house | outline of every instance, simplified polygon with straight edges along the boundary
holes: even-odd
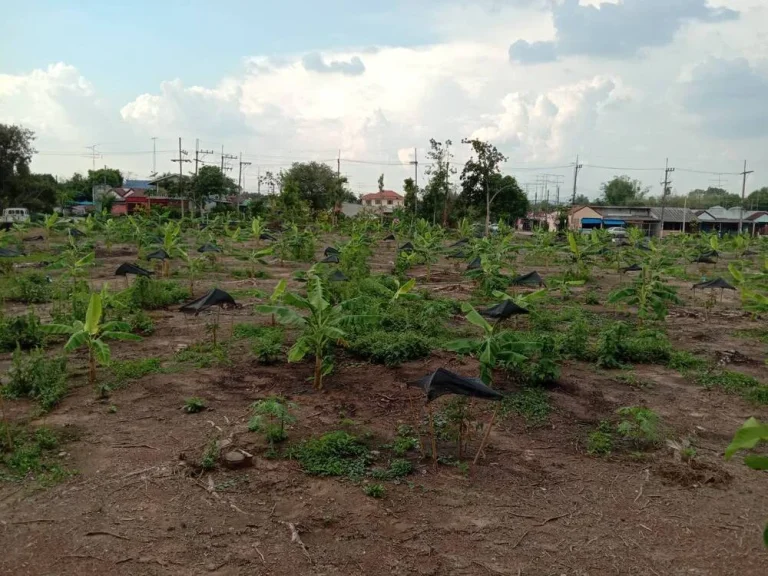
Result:
[[[391,190],[383,190],[379,192],[365,195],[361,198],[364,209],[387,214],[391,214],[395,209],[404,207],[404,197],[397,193]]]
[[[742,210],[739,206],[727,209],[721,206],[714,206],[705,210],[697,210],[696,214],[702,231],[716,231],[720,233],[738,233],[740,220],[742,224],[742,230],[753,234],[764,235],[768,234],[768,212],[760,211]]]
[[[689,209],[665,207],[666,208],[634,206],[584,206],[582,207],[574,207],[569,215],[569,224],[572,229],[584,229],[622,227],[636,227],[644,230],[647,235],[658,236],[662,234],[661,226],[663,218],[663,235],[684,230],[689,231],[697,220],[696,213]]]
[[[165,196],[151,196],[147,193],[153,189],[136,189],[114,188],[109,192],[114,198],[111,209],[111,214],[115,216],[132,214],[138,210],[147,211],[151,211],[152,207],[175,208],[180,210],[182,201],[177,198],[173,198]]]

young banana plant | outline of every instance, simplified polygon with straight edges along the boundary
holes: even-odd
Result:
[[[96,362],[105,365],[109,363],[111,356],[111,352],[106,340],[142,340],[139,336],[129,333],[130,327],[126,322],[112,322],[102,323],[102,301],[99,293],[92,293],[90,299],[85,321],[75,320],[72,325],[56,324],[48,324],[41,327],[44,332],[51,334],[58,334],[70,336],[64,347],[65,352],[70,352],[82,347],[86,347],[88,352],[88,364],[89,368],[88,377],[90,386],[95,386],[96,376]],[[102,388],[102,395],[106,393],[106,388]]]

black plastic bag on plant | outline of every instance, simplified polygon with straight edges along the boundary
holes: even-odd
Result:
[[[210,243],[205,243],[205,244],[198,248],[198,252],[203,253],[212,253],[221,252],[221,249],[215,245]]]
[[[463,251],[459,250],[452,253],[449,253],[446,257],[446,258],[451,259],[462,259],[462,260],[467,258],[467,254]]]
[[[695,263],[710,264],[716,264],[716,262],[709,257],[704,255],[701,256],[700,256],[695,260],[694,261]]]
[[[226,292],[215,287],[205,295],[195,300],[185,304],[180,307],[181,312],[198,314],[203,311],[214,306],[218,306],[226,308],[238,306],[232,296]]]
[[[320,263],[334,263],[338,264],[340,261],[338,254],[334,254],[332,253],[327,256],[327,257],[320,261]]]
[[[474,270],[478,270],[482,268],[482,263],[481,259],[478,257],[476,258],[470,262],[466,269],[468,271]]]
[[[69,228],[68,231],[69,236],[75,237],[76,238],[81,237],[85,237],[85,234],[79,230],[75,228]]]
[[[131,263],[125,263],[121,264],[115,272],[115,276],[123,276],[132,275],[148,277],[152,276],[152,272],[151,272]]]
[[[18,250],[11,248],[0,248],[0,257],[17,257],[23,255],[23,253]]]
[[[339,250],[334,247],[329,246],[325,248],[324,253],[325,256],[330,256],[328,255],[334,254],[338,255],[340,254]]]
[[[406,386],[420,388],[425,392],[428,402],[447,394],[451,394],[474,397],[491,400],[501,400],[503,395],[487,386],[478,378],[469,378],[458,375],[440,367],[434,372],[412,382],[408,382]]]
[[[544,281],[537,271],[533,271],[526,274],[515,278],[511,281],[511,285],[515,285],[538,286],[544,286]]]
[[[397,238],[393,235],[395,234],[389,234],[388,236],[384,238],[384,241],[395,241],[396,239]]]
[[[329,281],[334,282],[344,282],[349,280],[350,279],[339,270],[335,270],[334,273],[329,276]]]
[[[409,253],[413,252],[415,248],[411,242],[407,242],[399,248],[399,250],[404,252]]]
[[[462,239],[461,239],[455,243],[449,246],[449,248],[455,248],[462,247],[468,244],[469,244],[469,240],[465,238],[464,238]]]
[[[44,238],[41,234],[37,236],[29,237],[23,239],[23,242],[27,242],[40,241],[44,240]]]
[[[642,267],[640,265],[636,264],[632,264],[632,265],[621,269],[621,272],[624,273],[633,272],[637,272],[642,271]]]
[[[489,318],[504,320],[514,315],[520,315],[529,314],[529,311],[519,306],[510,300],[506,300],[495,306],[485,310],[479,311],[480,315]]]
[[[163,249],[159,249],[151,253],[146,256],[146,260],[165,260],[170,258],[169,254]]]
[[[261,233],[259,237],[260,240],[275,241],[276,238],[270,234],[266,233]]]
[[[717,278],[715,279],[698,283],[692,286],[692,290],[701,289],[722,289],[735,290],[737,289],[722,278]]]

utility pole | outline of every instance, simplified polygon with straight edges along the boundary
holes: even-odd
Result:
[[[340,178],[340,160],[341,162],[340,153],[340,148],[338,152],[337,163],[337,178]]]
[[[188,155],[188,153],[186,150],[182,150],[182,140],[179,136],[179,158],[171,161],[179,163],[179,196],[181,201],[182,217],[183,220],[185,213],[183,191],[183,163],[192,161],[184,157]]]
[[[251,166],[252,162],[242,162],[242,151],[240,154],[239,168],[238,183],[238,191],[237,202],[238,214],[240,210],[240,197],[242,193],[242,177],[243,167]]]
[[[572,205],[575,205],[575,201],[577,192],[577,182],[579,171],[583,168],[583,164],[579,164],[579,157],[577,154],[576,162],[574,168],[573,194],[572,199]]]
[[[261,178],[260,175],[260,166],[257,166],[257,194],[260,195]]]
[[[414,160],[409,163],[414,166],[414,178],[415,188],[414,211],[414,218],[417,214],[418,198],[418,169],[417,148],[414,148]]]
[[[224,151],[224,147],[222,144],[221,161],[221,170],[222,174],[224,173],[225,169],[225,160],[229,159],[234,160],[238,159],[239,158],[235,155],[225,154]],[[230,170],[232,168],[227,167],[226,170]]]
[[[195,177],[198,173],[198,163],[204,163],[200,158],[208,154],[212,154],[216,153],[212,150],[199,149],[199,139],[196,139],[195,165]]]
[[[156,143],[157,137],[152,137],[153,145],[153,161],[152,174],[153,178],[157,173],[156,168]]]
[[[97,155],[96,148],[99,144],[95,144],[91,146],[86,146],[86,148],[91,150],[92,164],[92,170],[95,171],[95,160]]]
[[[742,233],[744,214],[745,193],[746,189],[746,179],[747,175],[753,173],[753,171],[747,171],[747,162],[745,159],[744,164],[744,169],[741,174],[743,178],[742,183],[742,198],[740,212],[739,226],[738,229],[739,233]]]
[[[669,186],[672,183],[669,179],[669,174],[675,171],[675,168],[670,168],[669,166],[668,157],[665,164],[665,178],[663,184],[662,182],[663,188],[661,200],[662,206],[660,228],[660,238],[663,237],[665,218],[666,197],[668,192]]]

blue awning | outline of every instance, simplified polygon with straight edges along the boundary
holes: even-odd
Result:
[[[622,227],[625,225],[625,221],[621,220],[604,219],[604,224],[605,226],[618,227]]]
[[[581,220],[581,224],[583,225],[587,224],[592,225],[601,225],[603,221],[599,218],[582,218]]]

